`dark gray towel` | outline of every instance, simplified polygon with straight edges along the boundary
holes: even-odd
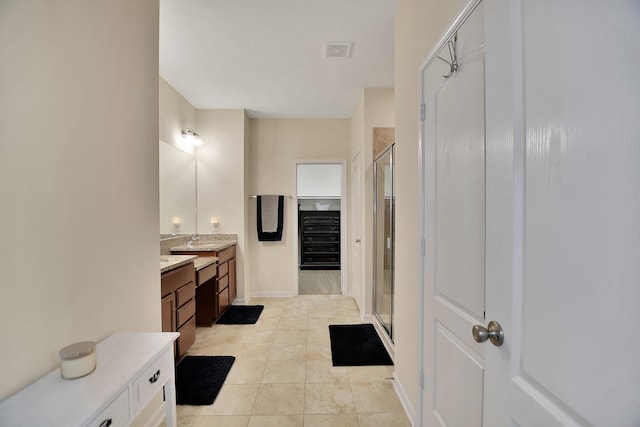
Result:
[[[259,196],[257,198],[257,232],[259,241],[282,241],[284,205],[284,196]],[[274,219],[276,223],[276,228],[273,227]],[[277,204],[273,202],[277,200]],[[264,211],[268,208],[268,212]]]

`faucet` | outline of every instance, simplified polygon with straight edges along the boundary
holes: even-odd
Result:
[[[198,234],[193,234],[190,239],[188,243],[187,244],[188,247],[192,247],[194,242],[195,242],[200,239]]]

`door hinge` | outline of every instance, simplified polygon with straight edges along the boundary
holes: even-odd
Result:
[[[420,244],[420,252],[423,257],[426,255],[426,239],[422,238]]]
[[[423,123],[425,120],[425,108],[426,108],[424,103],[423,102],[420,106],[420,118]]]
[[[421,389],[424,389],[424,372],[421,371],[419,374],[419,385]]]

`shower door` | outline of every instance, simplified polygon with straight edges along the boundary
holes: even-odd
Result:
[[[394,199],[394,184],[393,143],[376,158],[374,165],[374,246],[375,250],[374,265],[374,314],[389,336],[393,341],[393,319],[394,269],[394,216],[395,212]]]

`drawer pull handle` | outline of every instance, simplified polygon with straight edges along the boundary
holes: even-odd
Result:
[[[99,427],[108,427],[112,425],[112,419],[110,418],[105,420],[100,423]]]
[[[156,370],[158,371],[150,378],[149,377],[149,382],[152,384],[156,382],[159,379],[161,371],[160,370]]]

